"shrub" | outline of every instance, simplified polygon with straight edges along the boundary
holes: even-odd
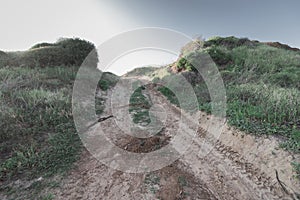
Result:
[[[240,39],[232,36],[230,37],[226,37],[224,38],[220,37],[216,37],[209,40],[204,43],[204,47],[217,46],[222,46],[231,49],[241,46],[254,46],[259,42],[253,41],[251,41],[247,38],[242,38]]]
[[[35,49],[43,47],[47,47],[54,46],[54,44],[43,42],[44,43],[40,43],[36,44],[29,49]]]
[[[98,62],[97,53],[92,51],[95,49],[95,46],[90,42],[77,38],[73,39],[61,39],[57,41],[56,45],[65,50],[66,51],[66,55],[68,59],[66,61],[67,65],[71,65],[80,66],[84,60],[89,54],[89,53],[93,53],[95,55],[91,56],[93,57],[92,64],[94,64]]]
[[[177,63],[176,67],[178,71],[196,71],[196,67],[195,69],[194,67],[188,60],[189,58],[187,56],[191,55],[189,54],[185,57],[180,58],[178,62]]]
[[[86,57],[91,53],[89,61],[84,64],[93,67],[97,67],[98,60],[98,56],[94,45],[87,41],[77,38],[73,39],[59,39],[56,43],[52,44],[48,43],[42,43],[35,45],[27,51],[21,52],[13,52],[8,55],[9,56],[6,60],[1,62],[2,67],[6,65],[20,67],[18,66],[38,67],[42,67],[67,66],[80,66],[84,62]]]
[[[211,57],[216,64],[220,66],[225,65],[232,63],[232,61],[231,54],[226,51],[226,49],[220,47],[214,46],[211,47],[206,49],[206,51]]]
[[[104,91],[108,90],[110,88],[115,86],[119,80],[119,77],[109,72],[104,72],[102,75],[102,76],[98,84],[99,88]]]

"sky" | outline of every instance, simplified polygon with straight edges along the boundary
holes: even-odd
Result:
[[[207,39],[214,36],[229,36],[246,37],[250,39],[262,41],[276,41],[300,48],[300,25],[299,21],[300,17],[300,1],[296,0],[186,0],[25,0],[2,0],[0,4],[0,22],[1,26],[0,37],[0,50],[10,51],[25,50],[37,43],[42,42],[54,42],[61,37],[79,37],[91,41],[97,46],[101,44],[115,35],[134,29],[145,27],[158,27],[172,29],[183,33],[193,38],[199,36]],[[174,55],[168,55],[164,53],[157,53],[157,55],[153,55],[153,64],[158,63],[163,63],[167,60],[173,59]],[[127,65],[147,65],[152,63],[138,55],[144,62],[131,63],[129,57],[126,61]],[[123,73],[131,67],[123,65],[118,73]],[[148,51],[144,57],[151,58]]]

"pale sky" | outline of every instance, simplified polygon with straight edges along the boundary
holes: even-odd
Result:
[[[245,37],[262,41],[277,41],[288,44],[294,47],[300,47],[300,25],[299,21],[300,17],[300,1],[296,0],[179,0],[2,0],[0,4],[0,21],[1,25],[0,40],[0,50],[25,50],[39,42],[53,42],[62,37],[79,37],[91,41],[97,46],[113,36],[122,32],[138,28],[147,27],[159,27],[173,29],[181,32],[191,37],[201,35],[205,38],[209,38],[213,36],[230,36]],[[171,55],[153,56],[154,63],[161,59],[162,64],[164,60],[171,59]],[[150,64],[145,61],[145,65]],[[143,63],[135,63],[139,65]]]

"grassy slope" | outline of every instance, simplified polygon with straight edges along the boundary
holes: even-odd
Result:
[[[24,180],[33,180],[39,177],[54,177],[52,175],[63,174],[71,168],[73,164],[79,157],[81,151],[82,145],[75,128],[72,116],[71,101],[72,89],[78,67],[56,67],[33,68],[25,67],[10,67],[0,68],[0,156],[0,182],[2,182],[0,189],[0,193],[6,193],[12,195],[13,199],[17,197],[20,190],[27,191],[27,196],[22,198],[30,199],[43,188],[54,184],[46,179],[33,185],[28,189],[16,189],[8,184],[17,179]],[[115,75],[108,73],[104,73],[99,85],[102,90],[106,90],[112,86],[118,80]],[[101,99],[96,99],[96,111],[98,115],[102,112]]]
[[[227,92],[227,117],[230,124],[242,130],[250,133],[259,135],[263,134],[279,136],[282,140],[281,147],[299,154],[300,152],[300,51],[277,43],[272,43],[266,44],[246,39],[240,39],[232,37],[226,38],[221,38],[217,37],[205,42],[202,48],[194,49],[192,53],[185,52],[185,56],[205,52],[209,54],[217,65],[222,76]],[[204,81],[192,79],[191,83],[193,86],[199,102],[199,109],[208,112],[211,110],[210,97]],[[186,61],[183,55],[175,65],[175,70],[189,72],[192,78],[196,73],[193,71],[193,67]],[[176,103],[176,97],[169,91],[161,86],[160,91],[170,99],[174,103]],[[163,79],[165,78],[154,75],[158,73],[154,72],[148,76],[155,78],[153,80],[158,81],[159,78]],[[299,176],[299,163],[294,163]],[[187,47],[182,49],[191,49]],[[166,74],[165,79],[169,75]]]

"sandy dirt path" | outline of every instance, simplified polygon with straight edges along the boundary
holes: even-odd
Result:
[[[298,158],[289,153],[278,148],[278,141],[274,138],[256,137],[242,133],[224,124],[223,131],[218,139],[207,131],[212,124],[209,123],[212,116],[199,112],[199,124],[196,135],[188,151],[173,163],[157,171],[144,173],[127,173],[110,168],[95,159],[88,151],[84,151],[81,159],[63,182],[61,188],[52,191],[57,199],[148,199],[163,199],[167,200],[180,199],[241,199],[245,200],[256,199],[297,199],[294,193],[300,193],[299,181],[293,178],[293,170],[290,163]],[[146,87],[145,94],[151,99],[152,103],[161,105],[165,113],[163,127],[159,134],[147,139],[137,139],[122,133],[116,121],[121,120],[128,121],[123,114],[128,108],[122,108],[119,115],[101,122],[101,129],[110,135],[109,137],[115,145],[127,151],[138,153],[146,153],[168,144],[172,145],[172,138],[179,126],[182,111],[168,102],[154,87]],[[114,114],[111,109],[112,104],[111,97],[112,93],[108,92],[106,107],[103,116]],[[204,143],[211,150],[206,156],[202,156]],[[122,85],[118,85],[118,91],[122,91]],[[127,95],[121,93],[120,98]]]

